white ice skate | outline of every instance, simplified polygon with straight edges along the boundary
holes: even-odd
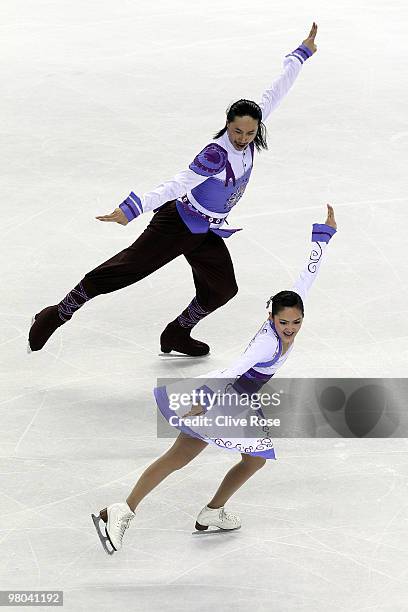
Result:
[[[241,519],[237,514],[225,511],[224,507],[213,509],[205,506],[198,515],[195,526],[196,530],[193,534],[208,534],[225,533],[231,531],[236,530],[241,528]],[[208,530],[210,526],[215,529]]]
[[[121,549],[123,536],[131,521],[135,516],[133,512],[126,503],[115,503],[102,510],[98,516],[92,514],[92,518],[97,532],[105,552],[110,555]],[[101,522],[104,529],[101,529]]]

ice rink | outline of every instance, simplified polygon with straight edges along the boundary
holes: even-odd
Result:
[[[0,144],[2,155],[1,243],[2,273],[1,328],[0,590],[64,590],[64,609],[70,612],[191,611],[401,612],[408,609],[408,447],[406,439],[286,439],[275,442],[278,461],[268,463],[228,503],[243,518],[242,530],[221,536],[191,536],[197,514],[211,497],[223,475],[240,456],[210,447],[186,468],[172,475],[141,504],[121,552],[108,558],[97,539],[89,514],[124,498],[144,468],[169,446],[169,440],[157,439],[153,390],[157,377],[194,376],[229,364],[245,347],[264,319],[266,298],[290,286],[307,259],[311,223],[324,221],[326,201],[334,205],[339,228],[306,306],[306,318],[292,355],[278,377],[406,377],[408,364],[407,155],[408,132],[406,63],[408,8],[403,1],[282,2],[230,0],[208,2],[125,0],[45,1],[3,0],[0,6],[1,55]],[[190,268],[182,257],[136,285],[92,300],[53,336],[42,352],[26,355],[26,340],[32,314],[58,301],[91,269],[133,242],[150,221],[149,213],[125,227],[97,222],[94,216],[110,212],[133,190],[141,195],[186,167],[225,122],[225,107],[242,96],[256,100],[281,70],[283,58],[305,38],[313,21],[318,22],[317,53],[305,64],[292,90],[267,123],[269,150],[256,157],[250,186],[229,218],[230,225],[245,228],[227,240],[240,289],[236,298],[198,325],[193,335],[211,344],[211,355],[200,359],[158,357],[160,331],[191,301],[194,291]]]

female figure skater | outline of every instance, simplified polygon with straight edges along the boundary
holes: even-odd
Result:
[[[109,555],[121,548],[123,535],[134,517],[134,513],[141,500],[171,473],[187,465],[210,443],[229,450],[241,452],[241,461],[232,467],[226,475],[211,501],[202,509],[197,518],[196,528],[199,532],[213,527],[223,530],[232,530],[241,527],[240,516],[224,510],[225,503],[252,475],[264,465],[267,459],[275,459],[272,441],[268,438],[239,440],[220,438],[212,439],[205,436],[191,426],[184,426],[181,419],[176,426],[181,432],[171,448],[147,468],[141,476],[127,499],[126,503],[115,503],[100,511],[99,516],[91,515],[104,549]],[[337,227],[332,206],[328,205],[327,217],[324,224],[313,224],[311,253],[307,265],[290,291],[282,291],[271,297],[266,306],[273,304],[268,318],[239,359],[226,369],[210,373],[201,378],[212,378],[233,379],[238,390],[242,388],[256,392],[269,380],[284,363],[293,349],[294,340],[302,325],[304,316],[303,301],[319,270],[324,252]],[[168,393],[166,388],[155,389],[156,401],[161,412],[169,420],[174,413],[170,408]],[[197,404],[184,417],[202,413],[204,408]]]
[[[237,230],[224,228],[227,216],[243,195],[251,174],[254,151],[267,148],[264,122],[291,88],[304,62],[316,51],[315,40],[317,25],[313,24],[308,36],[297,49],[285,57],[282,73],[264,93],[260,104],[243,99],[232,104],[227,113],[226,124],[215,136],[214,140],[201,151],[187,169],[141,197],[132,192],[113,213],[96,218],[102,221],[126,225],[142,213],[153,210],[155,214],[148,227],[133,244],[88,273],[66,296],[59,304],[46,307],[34,316],[29,334],[29,352],[41,350],[55,330],[69,320],[77,310],[94,297],[123,288],[144,278],[182,254],[192,268],[196,295],[184,311],[166,327],[160,338],[161,350],[166,353],[173,350],[193,356],[209,354],[209,346],[190,337],[191,330],[200,320],[229,301],[238,291],[232,261],[223,240]]]

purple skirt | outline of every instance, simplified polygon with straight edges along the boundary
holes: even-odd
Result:
[[[258,428],[257,437],[235,437],[230,430],[224,435],[222,428],[214,426],[209,420],[214,420],[207,411],[200,416],[183,419],[182,415],[187,409],[176,411],[170,404],[169,394],[173,391],[166,386],[154,388],[154,395],[159,411],[170,425],[187,435],[199,439],[223,449],[242,453],[267,459],[276,459],[272,440],[269,435],[269,428],[266,426]],[[270,377],[263,377],[254,379],[244,375],[231,384],[231,388],[238,396],[243,393],[257,393]],[[216,417],[226,420],[227,416],[218,409]],[[265,418],[260,408],[253,412],[261,419]]]

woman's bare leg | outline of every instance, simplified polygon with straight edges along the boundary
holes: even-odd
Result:
[[[232,495],[257,471],[265,464],[266,460],[261,457],[257,457],[242,453],[240,462],[232,467],[227,473],[217,491],[212,499],[208,504],[208,508],[219,508],[225,505]]]
[[[207,445],[207,443],[199,439],[188,436],[181,432],[170,449],[147,468],[140,477],[127,499],[127,503],[133,512],[144,497],[149,493],[168,476],[173,472],[183,467],[193,460]]]

